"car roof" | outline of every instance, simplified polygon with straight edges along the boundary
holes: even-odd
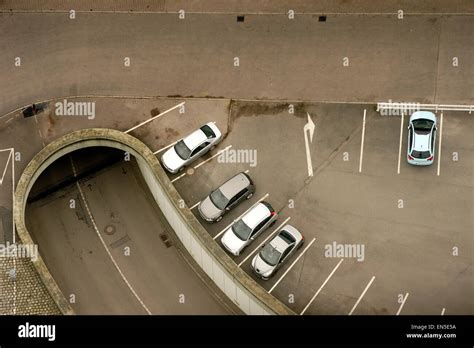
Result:
[[[430,147],[431,133],[424,135],[415,133],[414,131],[413,149],[417,151],[426,151],[430,150]]]
[[[222,193],[226,198],[230,199],[243,189],[249,186],[250,184],[248,177],[243,173],[239,173],[233,177],[220,186],[219,188]]]
[[[259,223],[267,217],[270,216],[271,212],[265,204],[261,203],[259,203],[246,214],[242,217],[243,222],[249,227],[252,229],[256,227]]]
[[[277,235],[276,237],[272,239],[270,243],[272,247],[273,247],[278,251],[281,253],[283,253],[289,246],[289,245],[285,240],[280,237],[280,235]]]
[[[193,150],[198,146],[205,140],[207,140],[207,137],[204,132],[200,129],[198,129],[183,139],[183,140],[187,147],[191,150]]]

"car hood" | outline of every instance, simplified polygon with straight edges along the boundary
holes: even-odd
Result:
[[[214,205],[210,199],[209,195],[200,203],[199,208],[200,211],[203,216],[210,219],[214,219],[221,215],[222,211]]]
[[[164,153],[162,157],[162,161],[165,165],[165,166],[171,170],[176,170],[180,168],[184,163],[185,161],[181,158],[179,156],[176,152],[173,146]]]
[[[272,266],[267,263],[261,259],[260,254],[257,254],[254,259],[253,265],[255,270],[257,273],[262,275],[268,272],[273,270],[276,266]]]
[[[225,233],[222,238],[221,241],[230,251],[235,252],[239,251],[240,252],[241,250],[245,245],[247,241],[243,241],[235,235],[231,227]]]

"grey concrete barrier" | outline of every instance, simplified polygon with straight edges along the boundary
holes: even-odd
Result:
[[[87,147],[100,146],[116,148],[129,153],[135,157],[145,180],[158,205],[179,239],[190,254],[219,288],[246,314],[295,314],[294,312],[269,293],[240,268],[234,262],[211,237],[195,217],[187,206],[182,204],[183,200],[167,176],[153,152],[142,142],[136,138],[117,130],[93,128],[76,131],[65,135],[44,147],[31,161],[24,170],[17,185],[13,210],[13,214],[17,232],[22,244],[32,244],[33,240],[26,227],[25,220],[25,211],[28,195],[34,183],[41,173],[57,159],[76,150]],[[38,258],[34,263],[36,270],[63,314],[75,314],[73,310],[45,264],[40,254]]]

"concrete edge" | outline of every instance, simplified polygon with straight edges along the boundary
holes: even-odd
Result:
[[[81,142],[103,141],[109,145],[115,143],[119,146],[125,147],[140,155],[152,170],[153,174],[164,190],[178,212],[197,238],[232,277],[245,288],[260,302],[270,309],[274,314],[287,315],[296,315],[293,311],[269,293],[241,269],[237,265],[211,237],[192,213],[189,207],[180,208],[179,203],[182,199],[162,168],[157,158],[149,148],[137,138],[117,130],[102,128],[94,128],[75,131],[63,136],[44,147],[28,164],[24,170],[17,184],[13,209],[13,216],[19,238],[24,244],[32,244],[33,240],[26,227],[25,220],[25,213],[26,201],[30,190],[35,180],[31,180],[40,173],[42,164],[59,152],[71,147],[73,152]],[[37,261],[33,263],[43,282],[63,314],[75,314],[58,285],[50,273],[40,254]]]

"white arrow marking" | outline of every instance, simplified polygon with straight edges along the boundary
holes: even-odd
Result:
[[[313,172],[311,156],[309,145],[310,142],[312,142],[315,128],[315,125],[312,120],[308,112],[307,114],[308,118],[308,122],[304,127],[304,131],[305,143],[306,153],[308,172],[308,176],[312,177],[313,176]],[[308,142],[307,132],[309,129],[309,135],[310,139]]]

